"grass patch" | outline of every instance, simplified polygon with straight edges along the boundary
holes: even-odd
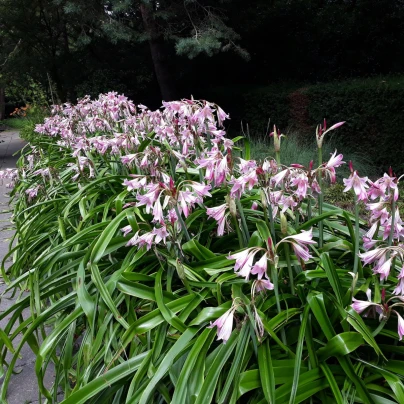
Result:
[[[3,122],[7,127],[20,130],[24,128],[28,121],[26,118],[7,118],[9,119],[5,119]]]
[[[312,159],[315,167],[317,163],[317,147],[315,141],[314,134],[312,141],[305,141],[300,139],[296,132],[291,131],[286,133],[286,138],[282,138],[281,143],[281,163],[284,165],[289,165],[293,163],[297,163],[302,164],[307,167]],[[331,135],[325,141],[323,147],[323,157],[326,162],[330,155],[336,150],[344,155],[344,162],[352,161],[355,168],[361,176],[367,176],[370,178],[376,178],[377,174],[377,169],[365,154],[353,152],[339,145],[335,139]],[[251,146],[251,159],[262,160],[268,157],[275,157],[275,153],[272,138],[268,136],[259,135],[249,135]],[[349,177],[349,169],[347,164],[340,167],[337,171],[337,175],[339,179]]]

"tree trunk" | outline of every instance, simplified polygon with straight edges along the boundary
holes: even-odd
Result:
[[[0,87],[0,121],[4,120],[6,118],[5,113],[5,91],[4,87]]]
[[[171,74],[169,66],[169,59],[167,50],[163,39],[159,33],[157,25],[154,19],[152,5],[149,3],[141,3],[140,8],[145,30],[149,36],[149,44],[156,76],[160,89],[161,94],[164,101],[169,101],[175,99],[175,88],[173,75]]]

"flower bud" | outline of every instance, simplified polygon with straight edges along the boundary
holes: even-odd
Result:
[[[323,138],[323,132],[321,124],[316,127],[316,139],[318,148],[320,149],[322,148]]]
[[[176,263],[176,267],[179,278],[184,281],[186,279],[185,272],[182,262],[177,259]]]
[[[263,209],[266,209],[268,205],[267,203],[267,199],[264,191],[261,190],[261,202]]]
[[[274,146],[275,152],[280,152],[281,148],[281,139],[282,135],[280,134],[278,134],[276,126],[274,126],[273,139],[274,137]]]
[[[235,218],[237,217],[237,209],[234,198],[230,197],[226,197],[226,199],[228,199],[229,210],[232,217]]]
[[[288,229],[287,223],[287,219],[285,215],[281,212],[280,216],[281,232],[284,235],[288,234],[287,233],[287,227]]]

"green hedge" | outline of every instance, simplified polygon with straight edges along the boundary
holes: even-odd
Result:
[[[390,164],[397,173],[404,171],[404,131],[402,122],[404,113],[404,76],[402,77],[376,78],[303,86],[296,85],[287,87],[281,86],[278,91],[275,85],[252,91],[246,95],[246,115],[251,127],[255,127],[259,132],[265,126],[269,117],[283,129],[287,127],[295,129],[305,138],[312,136],[316,125],[325,117],[330,124],[340,121],[347,121],[346,125],[339,129],[337,135],[339,144],[348,148],[353,151],[366,154],[380,170],[386,170]]]

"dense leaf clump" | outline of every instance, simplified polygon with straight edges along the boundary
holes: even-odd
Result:
[[[336,182],[336,168],[345,163],[337,152],[323,162],[322,145],[325,134],[343,124],[317,128],[318,164],[282,166],[281,156],[282,135],[274,128],[275,159],[250,160],[250,143],[244,138],[228,139],[222,123],[230,117],[216,104],[188,99],[166,103],[160,110],[152,111],[112,92],[93,101],[86,97],[77,104],[55,107],[52,116],[36,127],[38,137],[31,136],[17,169],[0,172],[13,185],[15,236],[8,255],[15,258],[10,269],[1,269],[9,289],[26,290],[11,308],[0,314],[0,319],[10,315],[10,322],[0,334],[1,361],[6,370],[0,396],[4,401],[15,364],[23,345],[28,343],[37,356],[35,367],[41,394],[54,403],[60,386],[66,403],[265,403],[334,402],[389,403],[404,402],[401,338],[403,334],[402,303],[403,226],[396,205],[398,197],[397,179],[392,173],[375,182],[359,177],[352,167],[344,190],[354,189],[355,215],[323,202],[323,190],[327,182]],[[367,223],[359,219],[358,205],[369,201],[371,231],[362,239]],[[49,391],[42,383],[50,361],[55,363],[56,375],[54,387]],[[20,345],[13,342],[19,333],[24,334]],[[24,319],[21,312],[28,307],[31,315]],[[5,362],[6,352],[12,352],[12,361]]]

